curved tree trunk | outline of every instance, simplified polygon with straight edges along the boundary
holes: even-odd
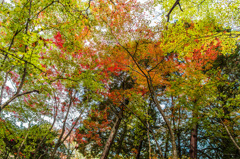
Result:
[[[152,91],[154,90],[150,90],[151,92],[152,98],[157,108],[161,114],[164,120],[165,121],[168,128],[171,141],[172,145],[172,153],[173,159],[178,159],[177,150],[177,148],[174,134],[173,130],[171,126],[171,124],[168,117],[166,115],[160,105],[160,104],[157,99],[156,96],[155,92]]]

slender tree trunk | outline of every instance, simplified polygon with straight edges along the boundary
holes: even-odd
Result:
[[[33,159],[36,159],[38,152],[41,146],[47,137],[50,133],[56,121],[56,117],[57,117],[55,113],[53,122],[49,130],[46,134],[41,140],[34,152],[34,154]]]
[[[122,147],[122,145],[125,135],[127,131],[127,124],[125,124],[124,127],[124,129],[119,141],[119,146],[117,150],[116,155],[119,155],[121,151]]]
[[[140,159],[140,155],[142,147],[143,140],[142,138],[139,142],[138,148],[137,151],[136,159]]]
[[[224,117],[222,118],[220,118],[220,120],[226,131],[227,131],[228,135],[233,143],[236,147],[238,149],[238,153],[240,153],[240,148],[236,141],[235,142],[234,136],[236,135],[232,135],[228,128],[229,127],[225,124],[224,123],[225,119],[227,122],[228,120],[230,124],[231,123],[233,122],[231,118],[229,117],[228,117],[230,113],[229,109],[227,108],[229,107],[223,107],[227,104],[226,100],[223,105],[222,105],[224,113]],[[233,125],[231,124],[232,126],[229,125],[232,129],[233,130]],[[226,145],[228,145],[227,143]]]
[[[160,157],[164,159],[164,157],[161,147],[159,145],[154,133],[151,128],[148,127],[146,123],[147,122],[145,122],[135,113],[128,107],[124,104],[124,105],[132,114],[136,116],[147,129],[149,129],[149,131],[152,135],[156,144],[156,145],[158,148],[159,154],[162,156]]]
[[[149,159],[151,159],[151,146],[149,133],[149,129],[147,131],[148,142],[149,146]],[[149,125],[147,121],[148,127],[150,126]]]
[[[22,148],[24,144],[27,139],[29,132],[30,131],[28,131],[25,137],[24,138],[24,139],[18,149],[17,154],[17,159],[21,158],[20,157],[20,153],[21,149]]]
[[[178,112],[179,110],[178,114],[179,112],[178,123],[177,132],[178,130],[177,134],[178,148],[179,159],[180,158],[182,158],[181,145],[181,131],[179,127],[180,127],[180,125],[181,119],[180,121],[181,117],[181,109],[179,108]]]
[[[109,151],[110,149],[112,144],[117,132],[122,119],[122,116],[118,117],[118,115],[115,123],[112,129],[111,130],[109,137],[104,147],[103,152],[100,159],[107,159],[108,153],[109,155]]]
[[[193,159],[197,159],[197,143],[198,123],[196,120],[198,112],[198,110],[197,110],[195,105],[196,103],[196,99],[194,102],[194,108],[192,113],[193,115],[193,119],[196,119],[193,122],[192,131],[191,129],[190,145],[190,158]]]
[[[168,133],[165,146],[165,151],[164,158],[167,158],[168,149],[169,135]]]
[[[178,148],[178,152],[180,159],[182,155],[181,154],[181,145],[180,136],[180,132],[179,129],[177,134]]]
[[[149,123],[147,118],[147,128],[148,126],[147,133],[148,140],[149,148],[149,159],[151,159],[151,146],[149,132],[149,127],[150,129]],[[147,110],[147,115],[149,115],[148,111],[150,110]]]
[[[9,155],[10,152],[6,149],[8,148],[6,146],[5,151],[3,157],[4,155],[4,159],[8,159]]]
[[[172,117],[173,115],[172,119],[173,129],[174,134],[178,135],[178,132],[176,132],[176,126],[175,119],[176,121],[175,116],[176,115],[174,110],[175,108],[174,107],[175,105],[174,100],[172,95],[171,97],[172,105],[171,109],[172,107],[171,111],[172,109]],[[180,148],[178,147],[180,146],[176,147],[176,148]],[[178,139],[178,136],[177,137]],[[179,151],[178,150],[178,152],[179,152]]]
[[[172,153],[173,159],[178,159],[177,150],[176,142],[175,139],[174,132],[171,126],[171,124],[169,120],[170,120],[169,118],[164,112],[160,105],[159,101],[158,101],[156,93],[155,94],[153,87],[152,89],[152,84],[151,79],[148,78],[147,81],[148,79],[149,89],[151,94],[151,98],[152,98],[154,103],[159,111],[163,118],[166,123],[167,127],[169,131],[171,141],[172,145]]]
[[[24,139],[19,147],[17,151],[17,159],[21,158],[20,157],[20,153],[21,149],[26,141],[28,137],[29,134],[31,121],[29,121],[27,133],[24,138]]]
[[[63,121],[62,131],[58,139],[57,143],[56,143],[54,148],[51,154],[51,157],[49,158],[54,159],[55,155],[57,152],[57,150],[64,142],[70,135],[73,130],[80,119],[81,117],[82,111],[79,116],[75,121],[75,125],[74,123],[73,125],[70,129],[66,135],[64,135],[65,132],[67,128],[66,127],[67,119],[69,115],[70,109],[73,103],[76,96],[77,91],[76,90],[73,96],[73,92],[71,89],[70,95],[70,99],[67,111],[65,117]]]

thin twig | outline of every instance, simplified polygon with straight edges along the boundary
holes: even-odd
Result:
[[[16,94],[6,102],[4,104],[0,105],[0,112],[10,103],[15,99],[18,97],[28,94],[35,92],[38,93],[40,92],[37,90],[31,90],[33,91],[29,91],[19,94],[16,95]]]
[[[13,65],[10,70],[7,72],[6,73],[4,82],[1,89],[0,100],[0,106],[2,103],[3,94],[6,83],[7,83],[8,75],[10,72],[14,67]]]
[[[0,49],[0,51],[2,51],[2,53],[0,53],[1,54],[5,55],[9,54],[15,58],[19,60],[29,64],[33,66],[35,68],[42,72],[46,72],[41,69],[37,67],[37,66],[30,62],[19,57],[14,54],[9,52],[2,49]]]

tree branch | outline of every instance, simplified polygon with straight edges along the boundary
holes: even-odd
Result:
[[[32,122],[29,121],[27,132],[26,137],[25,135],[24,139],[18,149],[17,154],[17,159],[21,158],[20,157],[20,151],[26,141],[29,134],[30,128],[30,123]]]
[[[38,150],[39,152],[40,147],[43,143],[48,135],[49,135],[55,124],[57,116],[57,109],[58,111],[57,107],[57,103],[55,93],[54,96],[55,97],[54,100],[55,98],[56,107],[54,106],[55,111],[54,109],[54,116],[53,114],[54,117],[53,122],[50,128],[49,129],[48,133],[44,136],[38,145],[34,152],[34,156],[33,159],[35,159],[37,155]],[[40,156],[39,158],[41,158]]]
[[[151,76],[149,76],[149,71],[148,74],[146,74],[137,61],[130,51],[124,46],[121,44],[113,33],[111,26],[109,26],[109,25],[105,20],[101,18],[106,25],[110,28],[110,31],[113,37],[116,41],[127,53],[131,58],[136,65],[137,67],[144,76],[146,78],[151,97],[153,99],[154,103],[159,111],[163,118],[166,123],[167,126],[170,133],[172,145],[173,153],[173,159],[177,159],[177,152],[175,138],[174,133],[171,127],[171,125],[169,121],[169,119],[165,114],[162,108],[161,107],[156,95],[156,93],[154,91]],[[179,0],[175,1],[177,2],[181,1]]]
[[[4,82],[1,89],[0,100],[0,106],[2,104],[2,100],[3,96],[4,88],[6,84],[8,77],[9,72],[15,67],[13,65],[10,70],[7,72],[6,73]]]
[[[38,19],[39,14],[45,10],[49,7],[55,2],[58,2],[56,1],[52,1],[52,2],[39,11],[36,15]]]
[[[21,58],[16,55],[15,55],[12,53],[6,51],[2,49],[0,49],[1,52],[2,50],[2,54],[5,55],[10,54],[12,56],[20,61],[22,61],[31,65],[35,68],[42,72],[46,72],[41,69],[37,67],[37,66],[30,62]],[[6,53],[7,54],[5,54],[5,53]]]
[[[237,148],[240,153],[240,148],[235,140],[231,134],[228,128],[224,123],[220,117],[221,122],[226,130],[230,138],[234,144]]]
[[[125,103],[121,101],[121,102],[125,108],[126,107],[134,116],[136,116],[139,120],[147,129],[152,135],[156,144],[158,148],[158,150],[162,158],[163,159],[164,159],[164,158],[161,148],[158,143],[154,133],[152,129],[151,130],[151,126],[146,124],[141,118],[142,117],[138,116],[135,112],[134,114],[134,110],[133,112]]]
[[[13,37],[9,46],[8,51],[10,51],[13,44],[14,44],[14,40],[15,38],[18,34],[19,33],[20,33],[22,29],[19,29],[18,31],[18,28],[14,35],[13,36]],[[2,64],[2,67],[5,62],[8,56],[8,53],[6,53]]]
[[[220,120],[222,124],[227,132],[231,140],[234,144],[240,153],[240,147],[239,146],[231,134],[228,128],[224,123],[222,119],[220,117]],[[209,108],[214,111],[214,112],[218,117],[218,113],[210,107]]]
[[[73,96],[72,91],[71,89],[70,98],[70,99],[67,111],[65,117],[63,121],[63,124],[62,131],[56,144],[55,145],[53,152],[51,154],[51,159],[53,159],[58,147],[61,145],[63,136],[66,129],[66,123],[68,116],[68,115],[70,111],[70,109],[72,105],[74,99],[77,92],[77,90],[74,94]]]
[[[38,93],[40,92],[37,90],[31,90],[33,91],[28,91],[20,94],[16,94],[6,102],[0,106],[0,112],[10,103],[15,99],[18,97],[28,94],[35,92]]]
[[[170,19],[170,15],[175,7],[178,5],[179,5],[180,10],[183,11],[179,2],[180,2],[180,0],[176,0],[174,4],[171,8],[166,16],[167,17],[167,21],[168,23]]]

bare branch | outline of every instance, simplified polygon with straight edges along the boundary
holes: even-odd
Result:
[[[230,138],[234,144],[237,148],[240,153],[240,147],[239,146],[231,134],[228,128],[224,123],[222,120],[223,119],[219,119],[221,120],[221,122],[226,130]]]
[[[9,46],[8,51],[10,51],[12,46],[14,43],[15,38],[18,34],[19,33],[20,33],[22,29],[20,29],[16,31],[12,38],[11,42]],[[6,53],[2,64],[2,67],[5,62],[8,56],[8,53]]]
[[[167,21],[168,23],[170,19],[170,15],[175,7],[178,5],[179,5],[180,10],[183,11],[181,7],[179,1],[180,3],[180,0],[176,0],[174,4],[171,8],[166,16],[167,17]]]
[[[15,99],[18,97],[28,94],[35,92],[38,93],[40,92],[37,90],[31,90],[33,91],[29,91],[19,94],[16,95],[16,94],[6,102],[0,106],[0,112],[10,103]]]
[[[45,10],[49,7],[55,2],[58,2],[56,1],[52,1],[52,2],[39,11],[36,15],[38,19],[39,14]]]
[[[178,3],[180,9],[183,13],[183,11],[181,7],[180,3]]]
[[[51,158],[53,159],[58,147],[62,144],[62,139],[65,132],[67,119],[68,117],[68,115],[70,111],[70,109],[72,105],[74,99],[76,95],[77,91],[76,91],[73,96],[72,91],[72,89],[70,95],[70,100],[66,114],[64,119],[63,122],[62,132],[61,133],[56,144],[55,145],[53,152],[51,154]]]
[[[227,132],[230,138],[240,153],[240,147],[239,146],[231,134],[228,128],[224,123],[222,119],[220,117],[220,120],[222,124]],[[219,114],[214,110],[209,106],[209,108],[213,111],[214,111],[214,112],[218,117]]]
[[[37,67],[37,66],[30,62],[21,58],[14,54],[6,51],[2,49],[0,49],[0,51],[2,51],[1,55],[2,53],[4,55],[9,54],[15,58],[26,63],[27,63],[31,65],[35,68],[42,72],[46,72],[41,69]]]
[[[54,116],[53,114],[54,117],[53,122],[50,128],[49,129],[48,133],[43,137],[41,141],[38,145],[34,152],[34,156],[33,159],[35,159],[37,155],[37,153],[43,143],[48,135],[49,135],[55,124],[57,116],[57,109],[58,111],[57,107],[58,103],[57,103],[55,94],[54,94],[56,107],[54,107],[55,111],[54,109]],[[40,156],[39,158],[41,158]]]
[[[7,72],[6,73],[4,82],[1,89],[0,100],[0,106],[2,103],[2,101],[4,89],[5,86],[8,78],[8,75],[10,72],[14,67],[13,65],[10,70]]]
[[[66,140],[71,133],[73,129],[74,129],[78,122],[81,118],[83,111],[83,109],[79,116],[76,120],[74,124],[71,129],[70,129],[68,133],[65,137],[61,142],[62,143]]]

